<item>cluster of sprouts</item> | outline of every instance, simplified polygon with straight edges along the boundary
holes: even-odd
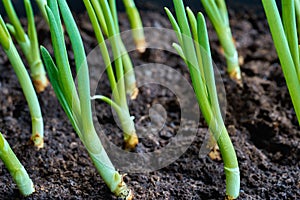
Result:
[[[19,81],[30,110],[32,125],[31,141],[38,148],[44,148],[44,124],[37,94],[45,90],[49,83],[46,73],[45,68],[57,98],[79,138],[85,147],[96,169],[113,194],[119,198],[128,200],[133,199],[133,192],[123,180],[123,176],[115,168],[106,152],[96,131],[93,123],[91,101],[99,99],[110,105],[116,111],[123,131],[125,150],[134,150],[139,142],[138,134],[135,128],[134,118],[130,113],[127,98],[133,100],[137,98],[139,92],[137,86],[133,64],[120,35],[120,30],[117,9],[116,0],[83,0],[97,39],[112,92],[112,98],[101,95],[90,96],[90,89],[89,68],[83,43],[80,33],[66,0],[35,0],[50,30],[53,52],[53,57],[47,49],[39,44],[30,0],[24,0],[27,15],[28,27],[26,33],[16,13],[11,0],[3,0],[3,4],[10,22],[6,24],[0,15],[0,45],[6,54]],[[226,178],[226,196],[229,200],[238,198],[240,189],[240,174],[237,156],[223,120],[219,103],[215,80],[208,34],[204,16],[200,12],[195,16],[190,8],[185,8],[182,0],[173,0],[175,11],[175,16],[167,7],[165,10],[179,41],[172,45],[186,64],[189,70],[193,88],[198,101],[199,106],[213,136],[219,147],[224,164],[224,171]],[[300,55],[299,51],[300,17],[300,0],[282,0],[282,20],[275,0],[262,0],[273,38],[297,117],[300,123]],[[241,81],[241,73],[237,51],[232,38],[226,5],[224,0],[201,0],[206,12],[216,31],[223,49],[227,64],[227,70],[231,78]],[[22,195],[27,196],[35,191],[33,183],[25,169],[18,159],[1,132],[0,134],[0,157],[11,174]],[[133,0],[123,0],[124,5],[133,31],[133,38],[138,52],[144,53],[147,47],[141,18]],[[65,41],[65,34],[69,37],[74,55],[76,71],[77,85],[72,75],[70,62]],[[20,48],[30,69],[30,75],[14,43],[13,37]],[[112,48],[112,59],[106,43],[107,38]]]

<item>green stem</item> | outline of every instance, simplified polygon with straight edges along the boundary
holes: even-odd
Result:
[[[24,3],[26,11],[28,22],[28,34],[27,36],[20,22],[12,4],[11,0],[3,0],[4,6],[7,12],[12,25],[9,24],[8,27],[11,33],[13,34],[21,48],[28,62],[31,72],[31,76],[33,80],[35,88],[36,88],[37,92],[41,92],[45,90],[49,83],[46,74],[43,64],[41,60],[39,49],[38,39],[35,24],[34,18],[34,14],[29,0],[24,0]]]
[[[186,59],[183,51],[180,45],[176,43],[173,43],[172,46],[176,51],[180,57],[184,60],[184,61],[187,66],[188,63]]]
[[[215,0],[215,2],[218,8],[219,8],[220,13],[221,17],[222,15],[223,21],[226,25],[226,26],[230,26],[229,23],[229,18],[227,9],[226,5],[225,0]]]
[[[294,62],[292,56],[288,43],[284,30],[278,9],[274,0],[262,0],[265,11],[269,24],[274,43],[275,47],[277,51],[282,68],[287,84],[290,94],[294,107],[298,120],[300,126],[300,100],[299,102],[300,96],[300,81],[297,75],[296,67]]]
[[[118,173],[111,162],[100,141],[95,129],[93,129],[92,132],[88,133],[85,132],[86,136],[84,141],[83,142],[97,170],[101,176],[104,181],[113,193],[118,197],[122,199],[132,199],[133,194],[132,190],[129,189],[123,180],[123,176]]]
[[[96,95],[91,98],[92,100],[97,99],[101,100],[113,107],[116,112],[121,123],[121,126],[124,133],[124,139],[126,146],[125,148],[130,149],[132,149],[132,146],[135,146],[138,141],[136,134],[134,123],[133,121],[134,117],[131,116],[130,117],[128,108],[122,108],[113,101],[110,99],[104,96],[100,95]]]
[[[6,26],[1,15],[0,16],[0,39],[1,37],[0,43],[4,49],[4,50],[8,50],[10,48],[11,40],[12,40],[7,28],[6,27]]]
[[[137,97],[138,93],[138,89],[136,86],[136,81],[132,63],[128,53],[123,43],[119,33],[119,29],[117,12],[116,7],[115,0],[110,0],[110,10],[111,10],[114,22],[114,26],[116,30],[117,35],[114,37],[118,37],[119,43],[120,52],[123,64],[124,72],[126,75],[124,78],[125,83],[126,93],[131,96],[131,99],[135,99]],[[109,37],[108,29],[106,20],[104,15],[99,1],[95,0],[84,0],[87,9],[94,28],[95,33],[99,44],[100,44],[100,49],[101,47],[103,42],[105,42],[102,32],[103,32],[106,37]],[[108,68],[107,68],[108,72],[108,74],[110,69]],[[105,65],[108,67],[108,63]],[[113,84],[111,88],[114,88]],[[100,51],[103,53],[103,50]],[[87,4],[89,3],[90,5]],[[100,31],[101,33],[98,32]],[[101,34],[102,36],[99,35]],[[105,52],[104,55],[106,54]]]
[[[168,11],[169,18],[175,30],[180,30],[181,34],[179,40],[182,44],[181,48],[175,45],[176,49],[187,64],[191,75],[192,82],[199,105],[204,117],[218,144],[223,158],[226,178],[226,193],[229,198],[238,198],[240,187],[240,180],[239,169],[236,154],[232,143],[228,134],[221,115],[215,83],[214,74],[209,43],[205,21],[203,15],[199,13],[196,25],[196,20],[192,12],[188,8],[187,10],[192,28],[192,34],[189,26],[189,22],[184,7],[183,2],[179,0],[174,0],[174,4],[178,22],[178,24]],[[195,44],[200,46],[195,48],[192,35],[197,43]]]
[[[282,1],[282,18],[283,26],[290,51],[292,58],[293,58],[294,66],[296,70],[299,79],[300,81],[300,75],[299,56],[299,50],[298,39],[296,23],[296,18],[294,0],[284,0],[286,1]]]
[[[216,120],[223,123],[223,121],[219,103],[218,97],[214,72],[212,59],[211,56],[211,52],[209,43],[209,39],[207,30],[204,16],[200,13],[198,13],[197,19],[197,23],[198,31],[196,38],[197,36],[199,42],[198,44],[201,48],[201,53],[200,55],[202,59],[202,63],[199,65],[202,65],[204,75],[207,94],[207,99],[208,97],[211,107],[210,105],[213,115],[218,119]]]
[[[100,23],[99,27],[101,24],[101,29],[104,34],[104,35],[108,36],[108,32],[107,23],[106,23],[104,15],[102,9],[98,0],[84,0],[86,8],[88,6],[89,6],[91,10],[92,9],[96,16],[98,20],[99,24]],[[87,1],[89,4],[91,5],[87,5]]]
[[[296,19],[297,23],[297,31],[299,36],[300,34],[300,1],[299,0],[295,0],[295,5],[296,15],[297,21]]]
[[[117,112],[121,112],[122,110],[123,109],[119,107],[114,101],[107,97],[100,95],[96,95],[92,97],[91,96],[91,100],[97,100],[95,99],[100,100],[101,100],[113,107]]]
[[[120,119],[124,133],[124,139],[126,147],[132,149],[136,146],[138,141],[137,137],[133,123],[133,121],[130,116],[128,107],[126,99],[125,87],[124,76],[123,63],[121,59],[122,57],[122,53],[119,48],[120,48],[120,39],[118,35],[117,29],[119,29],[114,26],[114,21],[113,16],[110,10],[109,6],[106,1],[100,1],[102,9],[104,13],[105,20],[111,24],[108,28],[109,37],[112,47],[114,57],[116,66],[116,71],[118,82],[118,90],[120,97],[120,101],[116,103],[122,108],[123,112],[119,114]],[[134,130],[133,132],[132,130],[132,126]]]
[[[235,78],[238,80],[242,79],[241,78],[241,74],[239,64],[238,53],[233,42],[233,38],[231,32],[230,27],[225,27],[221,30],[216,32],[219,38],[221,44],[224,49],[224,54],[226,59],[227,67],[227,71],[231,77]]]
[[[112,15],[114,22],[114,26],[117,33],[121,32],[120,31],[118,17],[117,9],[116,4],[116,0],[108,0],[110,9],[110,11]]]
[[[49,26],[49,21],[46,10],[47,2],[47,0],[35,0],[37,5],[38,5],[40,11],[44,19],[45,21],[46,19],[46,21]]]
[[[105,63],[113,94],[114,101],[118,108],[116,109],[124,134],[124,138],[126,147],[133,149],[138,142],[133,120],[130,116],[125,94],[123,89],[124,85],[124,78],[126,81],[126,77],[124,77],[124,72],[120,67],[128,62],[123,59],[129,59],[128,61],[131,63],[129,56],[127,58],[123,51],[125,48],[119,36],[112,33],[117,33],[117,28],[114,27],[116,23],[107,23],[111,25],[107,27],[110,35],[110,40],[113,46],[113,54],[115,59],[119,61],[116,63],[117,73],[117,77],[119,82],[116,86],[116,80],[112,69],[111,62],[107,48],[105,43],[104,38],[100,24],[103,24],[99,20],[96,15],[96,11],[93,7],[91,2],[88,0],[84,0],[85,5],[94,28],[97,39],[100,46],[100,49]],[[106,20],[112,22],[111,17],[113,17],[113,14],[109,15],[111,7],[109,10],[106,4],[105,7],[100,9],[102,10],[106,9],[106,12],[102,13]],[[120,64],[120,55],[123,60]],[[102,99],[107,101],[111,102],[113,101],[106,99]],[[98,2],[94,2],[94,8],[97,3]],[[129,73],[132,72],[134,73],[132,69]],[[133,73],[133,77],[135,81],[135,79]],[[118,49],[118,44],[120,49]]]
[[[130,149],[134,148],[138,141],[138,140],[134,126],[133,120],[130,116],[128,107],[127,103],[123,104],[120,103],[122,98],[126,100],[126,96],[124,96],[124,93],[122,94],[119,93],[119,86],[116,86],[116,82],[114,74],[112,69],[111,62],[109,55],[100,26],[101,22],[97,21],[95,10],[93,10],[92,5],[89,0],[84,0],[85,5],[94,28],[95,32],[105,64],[107,67],[107,71],[113,93],[113,95],[115,102],[105,97],[101,96],[97,96],[104,101],[113,106],[113,107],[117,112],[124,134],[124,139],[126,148]],[[121,54],[123,55],[123,51],[122,44],[121,38],[119,38],[119,42]],[[119,83],[124,81],[124,77],[119,79]],[[122,59],[126,59],[126,56],[122,56]],[[128,58],[130,63],[132,62],[128,56]],[[127,62],[123,61],[124,65]],[[117,87],[117,90],[113,89]],[[131,72],[134,73],[132,69]],[[126,81],[126,76],[125,79]]]
[[[119,112],[117,111],[118,116],[120,121],[123,132],[125,145],[125,149],[134,149],[135,147],[138,143],[138,138],[136,133],[134,121],[134,117],[130,116],[130,114],[127,105],[125,108],[121,108],[123,109]]]
[[[230,199],[235,199],[239,196],[240,186],[240,175],[238,163],[236,154],[232,143],[226,128],[223,121],[218,121],[220,122],[214,121],[216,120],[213,116],[210,120],[209,118],[211,117],[206,114],[204,117],[208,123],[208,121],[210,121],[209,126],[210,130],[211,130],[216,140],[220,150],[224,164],[224,170],[226,178],[226,194],[229,198]]]
[[[128,16],[131,26],[133,33],[133,38],[134,40],[138,51],[142,53],[145,52],[147,46],[144,33],[142,21],[139,13],[134,2],[134,0],[123,0],[123,2],[125,6],[126,12]]]
[[[202,77],[202,81],[205,82],[205,76],[203,67],[202,62],[203,64],[201,53],[201,46],[199,44],[198,36],[198,32],[197,21],[192,11],[188,6],[187,8],[187,15],[191,26],[191,30],[193,38],[192,40],[194,40],[195,47],[197,60],[199,64],[200,73]]]
[[[55,1],[50,1],[49,7],[46,7],[47,15],[49,19],[50,25],[50,30],[53,46],[54,53],[59,73],[58,74],[60,82],[59,83],[64,93],[64,96],[66,100],[75,112],[76,113],[80,113],[79,99],[73,79],[72,74],[70,69],[70,65],[68,61],[68,57],[64,40],[64,36],[61,24],[57,24],[61,20],[59,15],[59,11]]]
[[[238,80],[241,80],[241,73],[239,64],[238,53],[234,44],[232,35],[231,30],[229,24],[227,9],[226,10],[225,2],[223,2],[223,0],[214,1],[208,0],[201,0],[206,12],[210,19],[215,29],[221,44],[224,50],[224,54],[226,59],[227,66],[227,70],[231,78]]]
[[[204,71],[209,100],[211,111],[204,114],[204,116],[207,121],[209,125],[210,130],[212,131],[220,149],[224,164],[224,169],[226,177],[226,194],[231,198],[236,198],[239,196],[240,186],[240,179],[239,168],[236,154],[223,120],[218,99],[215,80],[210,48],[208,34],[204,17],[200,12],[197,17],[198,25],[198,38],[199,44],[202,48],[201,55],[203,63],[202,63]],[[198,103],[201,104],[201,102]]]
[[[30,112],[32,120],[32,134],[31,139],[38,148],[42,148],[44,145],[44,139],[43,141],[44,133],[44,129],[42,116],[40,107],[37,96],[35,92],[31,81],[27,71],[19,54],[18,53],[16,48],[13,43],[9,33],[7,29],[1,16],[0,17],[0,34],[1,38],[0,43],[4,49],[5,52],[18,78],[29,107]]]
[[[46,72],[43,64],[41,58],[38,39],[36,28],[35,24],[34,15],[31,5],[30,0],[24,0],[28,22],[28,31],[29,45],[24,48],[21,49],[24,53],[30,67],[32,80],[33,78],[34,85],[38,93],[44,91],[47,86],[48,86],[49,82],[46,76]],[[22,48],[22,43],[20,41],[20,45]]]
[[[164,10],[165,10],[171,24],[173,29],[175,32],[176,36],[178,40],[179,46],[183,46],[183,42],[180,28],[176,20],[173,15],[169,9],[165,7]]]
[[[130,58],[127,50],[122,40],[120,35],[119,22],[117,12],[116,4],[116,0],[109,0],[111,12],[114,20],[116,32],[117,33],[116,37],[118,37],[119,43],[120,52],[123,64],[124,70],[124,77],[126,93],[130,96],[132,100],[137,98],[138,93],[138,89],[136,85],[136,81],[132,62]],[[136,31],[138,30],[133,30],[133,35]],[[138,50],[142,50],[140,49],[138,48]],[[145,51],[144,49],[143,52]]]
[[[87,62],[83,45],[80,35],[75,22],[65,0],[58,0],[62,16],[65,22],[67,31],[69,35],[74,53],[75,61],[77,70],[78,84],[78,89],[81,112],[80,116],[82,120],[83,124],[79,135],[82,135],[82,141],[87,149],[90,156],[99,173],[111,190],[115,195],[124,199],[132,197],[132,192],[123,181],[123,177],[116,171],[107,154],[104,149],[98,136],[95,130],[93,123],[91,105],[90,99],[89,74]]]
[[[38,148],[42,148],[44,145],[43,136],[44,138],[44,129],[42,116],[40,107],[37,96],[27,71],[13,43],[11,43],[9,49],[5,51],[12,65],[17,76],[28,104],[32,120],[32,134],[31,139]]]
[[[133,67],[133,64],[125,46],[124,45],[121,39],[121,37],[119,37],[119,42],[122,59],[124,70],[124,77],[126,92],[130,97],[132,101],[133,100],[136,99],[139,92],[138,88],[137,88],[135,75]]]
[[[105,32],[101,26],[100,27],[101,22],[97,16],[97,10],[93,7],[90,1],[91,0],[84,0],[84,3],[91,21],[93,27],[95,32],[96,38],[97,38],[101,53],[104,60],[104,62],[110,83],[114,98],[116,101],[120,101],[118,100],[120,97],[117,88],[117,84],[115,76],[113,71],[110,57],[107,46],[105,42],[103,32]],[[103,15],[100,5],[96,2],[94,2],[95,6],[94,7],[97,7]]]
[[[116,69],[116,71],[118,83],[117,87],[121,98],[120,97],[120,102],[116,102],[122,107],[126,104],[127,104],[126,99],[125,87],[124,78],[124,74],[123,65],[121,57],[119,41],[118,34],[114,24],[114,19],[107,1],[100,1],[100,4],[107,24],[111,24],[108,27],[109,40],[111,43]]]
[[[11,1],[12,0],[3,0],[3,4],[9,18],[15,30],[16,34],[16,38],[18,41],[25,42],[25,34],[26,36],[24,29],[23,29],[20,21],[16,13],[13,5]]]
[[[1,132],[0,133],[0,157],[1,159],[4,163],[13,178],[19,189],[19,190],[23,196],[27,196],[31,195],[35,191],[33,183],[24,167],[20,162],[12,150],[10,146],[3,136]]]

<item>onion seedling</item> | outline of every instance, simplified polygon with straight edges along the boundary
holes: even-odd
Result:
[[[134,0],[123,0],[123,2],[125,6],[126,12],[128,16],[131,26],[131,28],[133,32],[133,38],[135,42],[137,49],[140,53],[144,53],[146,49],[147,46],[144,33],[142,21],[138,10],[136,7]]]
[[[45,20],[46,20],[46,21],[49,25],[49,22],[46,10],[47,0],[35,0],[37,5],[38,5],[40,12]]]
[[[239,81],[241,80],[241,73],[239,64],[239,60],[238,53],[235,46],[230,27],[228,14],[225,1],[223,0],[201,0],[206,12],[212,23],[220,41],[222,47],[224,51],[224,54],[226,59],[227,67],[227,71],[232,79]]]
[[[109,10],[105,11],[102,9],[105,9],[101,5],[101,0],[90,0],[89,2],[93,11],[94,12],[98,22],[96,23],[100,23],[103,34],[107,37],[116,37],[118,40],[118,46],[123,64],[124,72],[127,75],[124,77],[125,81],[125,85],[126,93],[130,96],[132,100],[136,99],[139,91],[136,84],[136,80],[131,59],[130,58],[122,40],[120,36],[119,24],[116,5],[116,1],[114,0],[109,0]],[[104,12],[110,12],[112,16],[112,22],[111,20],[104,16]],[[107,26],[113,26],[114,30],[115,30],[113,34],[110,30],[109,32],[109,27]],[[107,0],[105,0],[106,5],[107,4]],[[97,30],[94,31],[97,32]]]
[[[138,138],[136,132],[133,120],[129,113],[129,109],[127,104],[124,79],[127,75],[123,69],[123,65],[127,65],[123,61],[122,53],[123,55],[123,50],[120,38],[117,34],[118,34],[118,30],[117,25],[114,20],[114,15],[111,11],[109,5],[107,1],[89,0],[84,0],[85,5],[86,7],[94,29],[105,64],[113,95],[114,102],[108,98],[101,97],[100,99],[112,105],[116,112],[119,118],[124,135],[125,147],[128,149],[134,149],[138,142]],[[111,42],[115,63],[116,71],[116,75],[112,68],[112,64],[103,34],[104,30],[100,25],[103,24],[97,17],[97,9],[101,10],[101,15],[103,15],[103,19],[106,23],[107,33],[109,37],[109,41]],[[100,12],[98,11],[98,17]]]
[[[299,0],[295,0],[295,4],[296,14],[297,30],[299,36],[300,34],[300,1]]]
[[[57,97],[72,125],[88,152],[96,168],[105,182],[113,193],[118,197],[125,199],[132,199],[133,195],[132,191],[127,186],[123,180],[123,176],[117,172],[103,147],[94,127],[92,116],[90,93],[90,86],[88,65],[82,40],[74,19],[70,10],[65,0],[48,0],[48,3],[46,7],[47,15],[49,19],[50,29],[56,64],[54,62],[48,51],[43,47],[41,47],[42,56],[51,82]],[[76,91],[75,83],[72,76],[61,22],[60,13],[62,17],[69,37],[71,42],[75,60],[78,84],[78,88]]]
[[[30,0],[24,0],[24,3],[26,11],[28,23],[28,36],[25,32],[16,13],[11,0],[3,0],[4,7],[10,20],[11,24],[7,24],[7,27],[10,32],[15,38],[22,50],[25,56],[31,71],[31,76],[33,80],[35,88],[37,92],[41,92],[45,90],[49,83],[48,79],[47,79],[45,71],[40,55],[38,40],[35,23],[34,18],[34,14],[31,5]]]
[[[178,38],[179,44],[174,43],[173,46],[186,63],[189,69],[194,90],[202,113],[213,135],[217,142],[224,161],[224,167],[226,178],[226,193],[229,198],[238,198],[240,187],[240,179],[238,163],[235,151],[225,126],[221,113],[215,83],[214,72],[212,63],[211,54],[207,31],[204,16],[200,13],[196,17],[188,7],[186,13],[183,2],[180,0],[173,0],[176,12],[177,20],[167,8],[166,9],[167,14],[176,33]]]
[[[24,167],[20,162],[4,137],[0,131],[0,158],[4,163],[16,184],[19,189],[19,190],[23,196],[27,196],[31,195],[35,191],[33,183]]]
[[[295,11],[299,3],[298,0],[286,0],[282,1],[282,21],[275,0],[262,0],[262,1],[267,18],[270,28],[273,39],[279,58],[286,81],[291,97],[298,120],[300,125],[300,69],[298,37],[297,32],[296,17],[299,13],[296,15]]]
[[[299,0],[295,0],[295,4],[297,23],[298,38],[299,41],[300,31],[300,1]]]
[[[120,32],[118,16],[117,13],[116,0],[109,0],[109,4],[112,15],[115,25],[115,29],[116,31],[114,36],[113,37],[118,37],[119,41],[118,41],[122,60],[123,64],[124,72],[126,75],[124,78],[125,82],[125,86],[126,92],[130,97],[133,100],[137,98],[139,91],[136,84],[136,80],[133,68],[133,64],[120,36]],[[139,52],[143,51],[143,48],[141,42],[137,48]],[[140,34],[136,32],[138,32],[141,30],[132,30],[133,35],[138,35]],[[112,36],[108,28],[108,32],[107,37],[112,37]],[[104,15],[104,17],[105,21],[110,23],[105,17]]]
[[[42,115],[38,99],[29,75],[21,58],[13,42],[9,32],[1,16],[0,17],[0,44],[3,48],[17,76],[28,104],[31,116],[32,122],[32,134],[31,139],[36,147],[41,148],[44,146],[44,139],[43,141],[44,133],[44,128]]]

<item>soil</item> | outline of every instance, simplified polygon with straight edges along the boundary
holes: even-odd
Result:
[[[241,189],[239,199],[300,199],[300,130],[286,85],[272,41],[267,23],[264,16],[249,10],[242,14],[230,12],[233,33],[239,53],[245,62],[241,68],[243,75],[243,87],[229,79],[225,71],[225,60],[221,55],[218,41],[211,24],[207,21],[213,58],[221,73],[225,88],[227,100],[226,123],[233,143],[237,153],[241,176]],[[39,95],[45,124],[45,148],[38,151],[29,142],[31,130],[29,110],[16,77],[7,59],[1,49],[0,56],[0,128],[18,157],[27,170],[35,185],[37,191],[27,199],[115,199],[96,171],[87,153],[60,106],[51,87]],[[135,199],[224,199],[225,191],[225,178],[222,161],[213,160],[208,156],[199,159],[198,154],[207,132],[207,126],[202,117],[199,121],[197,136],[186,152],[170,165],[153,172],[141,173],[129,173],[124,179],[135,192]],[[155,84],[140,87],[140,94],[136,101],[130,101],[130,109],[139,130],[149,124],[149,108],[156,104],[162,105],[167,113],[165,125],[158,133],[149,138],[143,138],[137,148],[136,152],[152,152],[165,146],[175,137],[180,125],[180,106],[175,94],[166,88]],[[189,74],[184,62],[176,55],[167,51],[152,49],[148,49],[145,54],[141,55],[134,51],[130,53],[135,66],[147,63],[159,63],[167,65],[180,72],[184,77],[188,78]],[[110,107],[102,103],[96,102],[97,118],[108,138],[117,146],[122,147],[122,133],[115,123]],[[6,168],[0,162],[0,199],[23,199]],[[86,48],[88,52],[97,46],[90,23],[85,13],[77,18]],[[165,14],[151,12],[141,12],[145,27],[171,28]],[[43,20],[37,19],[40,43],[51,49],[48,30]],[[175,40],[175,36],[166,34],[154,35],[147,40],[154,42],[164,41],[171,46],[171,42]],[[98,92],[105,95],[110,95],[109,84],[104,75],[99,84]],[[120,14],[121,30],[126,30],[130,27],[124,14]],[[70,51],[70,58],[74,57]],[[185,130],[190,131],[188,125]]]

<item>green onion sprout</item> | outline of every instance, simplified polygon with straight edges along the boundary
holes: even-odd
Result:
[[[41,110],[38,99],[29,75],[19,54],[13,42],[9,32],[1,16],[0,17],[0,38],[1,38],[0,42],[17,76],[28,104],[31,116],[32,122],[32,134],[31,139],[36,147],[41,148],[44,146],[44,128],[42,115]]]
[[[116,5],[116,1],[114,0],[109,0],[109,2],[106,1],[105,3],[109,4],[109,10],[106,12],[110,12],[112,16],[113,21],[108,21],[111,20],[104,16],[104,12],[103,8],[100,4],[101,0],[90,0],[88,4],[91,4],[91,8],[95,14],[95,20],[96,18],[99,24],[99,28],[101,26],[102,33],[107,37],[112,37],[112,33],[108,31],[110,30],[108,26],[113,26],[115,31],[113,37],[116,37],[118,40],[119,49],[121,57],[123,63],[124,73],[126,76],[124,77],[125,81],[125,86],[126,92],[131,98],[133,100],[137,98],[139,91],[136,84],[136,80],[131,59],[122,40],[120,36],[119,24]],[[95,32],[97,32],[96,29]],[[99,37],[98,40],[99,42]]]
[[[262,1],[269,25],[270,29],[273,39],[279,58],[286,81],[287,85],[294,107],[299,124],[300,124],[300,74],[299,47],[296,20],[299,23],[299,18],[296,19],[296,16],[299,16],[299,0],[286,0],[282,1],[282,21],[275,0],[262,0]]]
[[[144,53],[146,49],[147,46],[144,33],[142,21],[138,10],[136,7],[134,0],[123,0],[124,5],[131,25],[131,28],[133,32],[133,38],[135,42],[137,49],[140,53]]]
[[[32,194],[35,190],[33,183],[24,167],[20,162],[4,137],[0,131],[0,158],[4,163],[16,184],[19,189],[19,190],[23,196],[28,196]]]
[[[46,21],[49,25],[49,22],[46,10],[47,0],[35,0],[37,5],[38,5],[40,12],[45,20],[46,20]]]
[[[119,41],[118,40],[120,50],[120,54],[122,59],[124,71],[124,74],[126,74],[125,78],[124,76],[125,81],[125,85],[126,93],[131,97],[131,101],[137,98],[139,91],[136,84],[135,73],[134,75],[133,65],[131,60],[120,36],[120,32],[118,16],[117,13],[116,0],[109,0],[110,11],[111,11],[114,22],[115,27],[115,34],[113,37],[118,37]],[[108,32],[107,37],[112,37],[112,36],[108,28]],[[132,30],[134,36],[139,30]],[[105,22],[112,23],[105,17],[104,16]],[[107,24],[106,27],[108,26]]]
[[[295,0],[295,4],[296,14],[297,28],[298,35],[300,35],[300,1],[299,0]]]
[[[125,59],[122,55],[123,45],[118,35],[118,30],[117,26],[114,22],[114,15],[111,11],[109,5],[106,1],[88,0],[84,0],[85,5],[86,7],[94,29],[105,64],[113,95],[114,102],[108,101],[107,98],[99,98],[102,100],[111,105],[117,105],[113,106],[119,118],[124,135],[125,149],[134,149],[138,142],[138,138],[136,132],[133,120],[129,113],[129,109],[127,103],[125,89],[124,77],[128,75],[125,71],[123,67],[126,63],[122,61]],[[103,17],[103,21],[105,21],[107,31],[112,47],[115,63],[116,73],[114,73],[106,44],[105,43],[103,32],[105,32],[101,26],[101,22],[97,16],[97,9],[101,10],[101,14]]]
[[[165,9],[172,25],[177,35],[179,43],[173,45],[188,67],[190,72],[192,83],[200,108],[205,119],[218,144],[224,163],[224,169],[226,177],[226,194],[229,199],[234,199],[238,197],[240,188],[240,177],[238,163],[234,148],[227,131],[221,114],[215,83],[214,73],[208,36],[204,17],[203,17],[202,13],[198,13],[197,18],[188,7],[185,12],[183,1],[179,0],[173,0],[177,17],[177,21],[170,11],[167,8]]]
[[[123,176],[118,173],[109,158],[97,134],[93,123],[92,114],[90,94],[90,86],[88,65],[82,40],[74,19],[70,10],[65,0],[48,0],[48,3],[46,7],[47,15],[49,19],[51,36],[52,40],[56,64],[54,62],[48,51],[43,47],[41,47],[42,55],[51,82],[58,99],[69,119],[73,127],[86,148],[96,168],[105,182],[113,193],[118,197],[125,199],[133,199],[133,193],[127,186],[123,180]],[[61,23],[60,13],[65,23],[66,29],[71,42],[75,60],[78,84],[77,90],[72,76]]]
[[[201,0],[202,4],[214,27],[224,51],[224,54],[226,59],[227,67],[227,71],[232,79],[239,81],[241,80],[241,73],[239,64],[239,60],[238,53],[235,46],[230,27],[228,14],[225,1],[223,0]]]
[[[46,74],[40,55],[38,39],[36,29],[34,18],[34,14],[31,5],[30,0],[24,0],[24,3],[26,11],[28,23],[28,35],[26,34],[16,13],[13,5],[11,0],[3,0],[4,7],[10,20],[11,24],[7,24],[7,27],[10,32],[15,38],[22,50],[25,56],[30,68],[31,72],[31,76],[33,80],[35,88],[38,93],[44,91],[47,86],[48,86],[49,82],[46,76]]]

